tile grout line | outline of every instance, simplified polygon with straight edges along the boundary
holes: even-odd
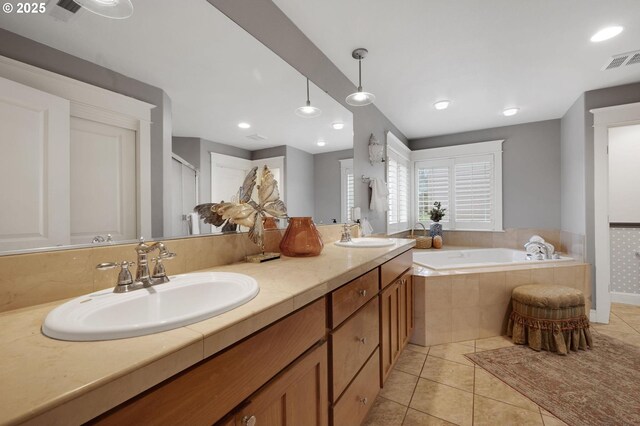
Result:
[[[612,311],[611,314],[612,315],[613,315],[633,330],[636,332],[634,333],[640,334],[640,330],[637,329],[626,321],[621,317],[619,315]]]

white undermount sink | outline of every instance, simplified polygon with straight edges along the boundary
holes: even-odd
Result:
[[[357,248],[374,248],[385,247],[390,246],[396,244],[393,240],[386,238],[354,238],[349,242],[335,242],[335,245],[342,247]]]
[[[259,291],[258,283],[253,278],[242,274],[222,272],[206,272],[179,275],[170,277],[170,282],[126,293],[114,294],[111,288],[74,299],[52,310],[47,316],[42,327],[42,333],[56,339],[74,341],[90,341],[118,339],[151,334],[176,328],[197,322],[226,312],[246,303],[255,297]]]

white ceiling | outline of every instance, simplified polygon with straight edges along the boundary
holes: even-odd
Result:
[[[295,109],[306,102],[305,78],[273,53],[204,0],[135,0],[133,17],[125,20],[114,20],[100,17],[82,9],[66,23],[47,15],[0,14],[0,27],[108,68],[165,90],[172,101],[173,135],[199,137],[252,150],[286,144],[313,153],[318,153],[351,148],[353,144],[352,114],[328,95],[312,84],[311,103],[324,111],[320,117],[312,119],[300,118],[294,114]],[[255,133],[266,136],[268,141],[253,141],[245,137]],[[339,120],[346,124],[342,131],[333,130],[330,124]],[[253,126],[247,130],[238,129],[237,122],[246,121]],[[325,148],[318,147],[315,142],[322,137],[326,142]],[[46,8],[58,7],[51,0]]]
[[[357,62],[350,57],[353,48],[366,47],[370,55],[363,63],[363,87],[377,96],[376,105],[407,137],[414,138],[556,118],[561,117],[583,91],[640,81],[640,63],[616,70],[600,71],[611,55],[640,49],[640,0],[348,0],[273,0],[287,15],[353,82],[357,84]],[[593,44],[588,40],[598,29],[615,24],[625,26],[625,31],[615,39]],[[442,98],[453,101],[448,110],[436,111],[432,104]],[[513,106],[521,108],[516,116],[504,117],[501,110]]]

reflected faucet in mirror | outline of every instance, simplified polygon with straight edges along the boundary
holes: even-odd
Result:
[[[176,253],[170,252],[163,242],[159,241],[148,243],[141,241],[135,248],[137,255],[137,262],[130,262],[129,261],[100,263],[95,268],[99,270],[106,270],[113,269],[117,267],[121,268],[118,276],[118,280],[113,292],[116,293],[124,293],[145,288],[164,283],[169,282],[169,277],[167,276],[163,261],[172,259],[176,257]],[[148,254],[158,249],[158,257],[152,259],[155,263],[154,269],[151,275],[149,271],[148,260]],[[132,278],[129,267],[137,263],[135,282]]]

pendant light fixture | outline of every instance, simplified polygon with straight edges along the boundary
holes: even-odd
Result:
[[[346,101],[349,105],[356,106],[363,106],[371,104],[375,101],[375,96],[371,93],[363,91],[361,81],[361,61],[366,57],[368,53],[367,49],[363,48],[357,48],[352,53],[352,57],[358,60],[359,71],[358,80],[358,87],[357,92],[351,94],[347,96]]]
[[[133,6],[130,0],[73,0],[80,6],[91,12],[104,17],[115,19],[125,19],[129,17],[133,14]]]
[[[307,96],[306,105],[298,108],[295,111],[298,116],[306,118],[313,118],[319,116],[322,112],[318,107],[311,106],[309,93],[309,80],[307,77],[306,82]]]

